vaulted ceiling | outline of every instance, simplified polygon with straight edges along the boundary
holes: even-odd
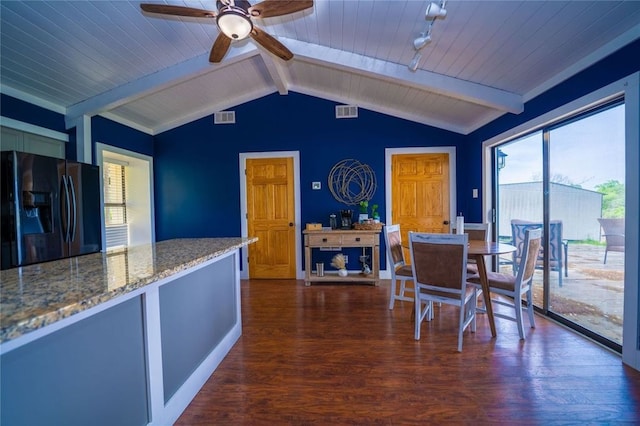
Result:
[[[424,15],[429,1],[407,0],[316,0],[312,8],[284,16],[252,20],[255,24],[281,42],[295,55],[291,61],[282,61],[250,39],[234,41],[220,64],[209,63],[209,51],[219,32],[215,19],[164,16],[141,12],[139,1],[0,1],[0,90],[4,93],[63,113],[70,128],[82,116],[101,115],[153,135],[203,117],[273,93],[297,92],[351,105],[460,133],[465,135],[506,113],[521,113],[525,102],[640,37],[640,1],[446,1],[447,17],[435,21],[431,31],[432,41],[420,50],[421,57],[415,72],[407,68],[416,52],[413,42],[429,25]],[[147,1],[153,3],[185,6],[217,11],[215,1]]]

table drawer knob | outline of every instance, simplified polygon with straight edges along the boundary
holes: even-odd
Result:
[[[323,238],[322,241],[323,242],[327,242],[327,238]]]
[[[360,237],[356,237],[355,241],[356,240],[358,242],[360,242]]]

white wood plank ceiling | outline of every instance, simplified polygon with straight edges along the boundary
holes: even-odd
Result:
[[[465,134],[506,113],[520,113],[528,100],[640,37],[640,1],[446,1],[447,17],[436,21],[431,32],[433,41],[421,50],[422,58],[415,73],[407,68],[414,54],[413,40],[426,28],[425,11],[429,1],[406,0],[316,0],[312,9],[276,18],[254,19],[254,23],[286,45],[296,56],[289,62],[281,61],[249,39],[233,43],[221,64],[208,63],[208,54],[219,31],[214,19],[166,17],[140,12],[139,1],[0,1],[0,91],[64,113],[70,128],[80,117],[100,114],[152,135],[272,93],[298,92]],[[147,1],[149,2],[216,10],[215,1]]]

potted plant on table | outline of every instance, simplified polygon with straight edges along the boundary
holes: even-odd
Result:
[[[372,217],[374,221],[374,223],[379,223],[380,221],[380,216],[378,210],[378,204],[373,204],[372,207]]]
[[[361,200],[359,204],[359,223],[362,223],[368,220],[368,207],[369,205],[368,200]]]

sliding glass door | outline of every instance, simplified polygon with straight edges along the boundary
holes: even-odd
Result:
[[[543,254],[539,260],[534,285],[534,304],[545,313],[619,350],[622,343],[622,330],[624,283],[624,213],[625,173],[624,102],[615,101],[554,124],[495,148],[497,232],[500,239],[517,244],[526,228],[533,226],[543,228],[544,242]],[[511,273],[515,270],[512,259],[502,258],[500,268]]]

